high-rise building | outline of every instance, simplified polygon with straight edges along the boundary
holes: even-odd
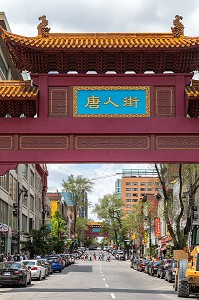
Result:
[[[123,203],[123,210],[124,216],[128,215],[129,214],[135,210],[135,205],[147,194],[154,195],[158,193],[159,184],[159,180],[157,176],[157,174],[155,170],[132,169],[125,169],[123,170],[122,171],[122,177],[115,182],[115,192],[119,194],[121,196]]]

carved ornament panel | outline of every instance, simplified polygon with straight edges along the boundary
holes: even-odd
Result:
[[[186,150],[199,149],[199,136],[158,136],[156,139],[156,144],[158,149],[171,149]]]
[[[78,149],[109,149],[107,150],[113,149],[117,150],[118,149],[148,149],[150,144],[148,136],[77,136],[75,139],[75,148]]]
[[[56,88],[49,88],[49,117],[65,117],[67,114],[67,89],[66,87],[60,88],[62,87],[58,88],[54,87]]]
[[[3,150],[7,150],[5,149],[9,150],[8,149],[12,150],[13,148],[13,137],[11,136],[0,136],[0,149]]]
[[[66,136],[21,136],[20,139],[20,143],[19,148],[24,150],[32,150],[30,149],[38,150],[42,150],[40,149],[47,150],[55,150],[59,149],[60,150],[64,149],[68,149],[68,137]]]

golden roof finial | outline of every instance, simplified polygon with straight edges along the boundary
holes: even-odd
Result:
[[[175,16],[175,20],[173,20],[173,23],[174,27],[171,27],[172,32],[174,36],[175,37],[181,37],[179,36],[184,35],[184,26],[181,21],[183,18],[182,16],[177,15]]]
[[[47,20],[45,15],[41,16],[40,15],[39,19],[41,22],[37,27],[38,31],[38,35],[42,35],[42,37],[48,37],[49,35],[50,28],[46,26],[48,25],[48,20]]]

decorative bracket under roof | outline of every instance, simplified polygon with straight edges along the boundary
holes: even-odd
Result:
[[[41,16],[40,15],[39,19],[41,22],[37,27],[38,31],[38,35],[41,35],[43,37],[48,37],[49,35],[50,29],[52,28],[47,27],[48,23],[48,20],[47,20],[45,15]]]
[[[181,21],[183,18],[182,16],[177,15],[175,16],[175,20],[173,20],[173,23],[174,27],[171,27],[172,32],[174,36],[175,37],[179,37],[183,35],[184,35],[184,26]]]

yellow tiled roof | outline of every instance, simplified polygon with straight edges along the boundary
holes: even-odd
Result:
[[[16,98],[20,99],[27,98],[36,99],[36,98],[38,94],[38,89],[36,86],[32,86],[30,81],[13,81],[15,80],[10,81],[4,80],[6,81],[0,81],[0,98]]]
[[[198,97],[199,95],[199,86],[187,86],[185,89],[185,91],[188,97]]]
[[[108,49],[120,48],[172,48],[191,47],[199,44],[199,37],[185,37],[187,36],[174,37],[172,33],[64,33],[50,33],[49,36],[44,38],[40,36],[32,37],[26,37],[10,33],[6,31],[2,28],[0,28],[2,35],[3,39],[25,47],[31,47],[39,49],[45,49],[82,48],[110,48]]]

